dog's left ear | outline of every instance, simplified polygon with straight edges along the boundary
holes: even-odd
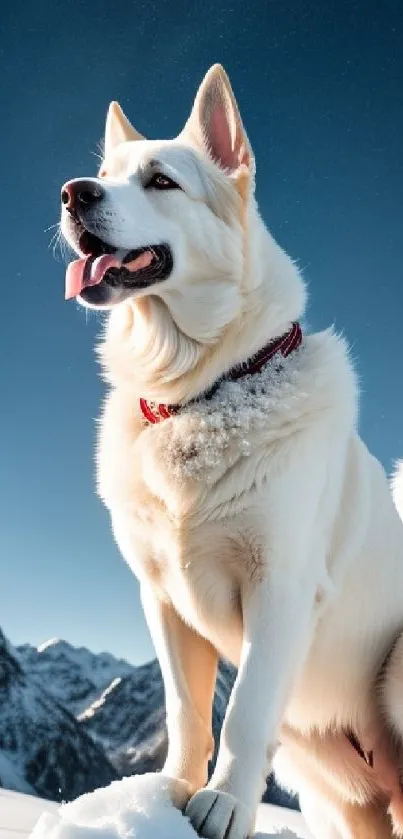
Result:
[[[104,144],[105,157],[118,145],[124,142],[143,140],[144,138],[132,125],[124,113],[118,102],[112,101],[109,107],[106,120]]]
[[[234,174],[247,168],[253,176],[255,169],[254,156],[242,122],[236,100],[226,73],[221,65],[215,64],[207,73],[198,91],[191,114],[182,133],[189,135],[198,146],[204,149],[216,163],[230,174]]]

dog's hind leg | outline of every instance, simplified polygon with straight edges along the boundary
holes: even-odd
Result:
[[[378,804],[354,805],[336,798],[331,800],[327,797],[322,799],[318,797],[316,792],[313,788],[311,794],[303,794],[300,799],[301,810],[308,828],[316,839],[394,839],[391,822],[385,811],[380,810]]]
[[[315,732],[305,737],[283,725],[280,737],[287,742],[277,750],[274,762],[276,776],[281,784],[299,794],[301,809],[309,828],[316,839],[392,839],[392,824],[387,812],[387,799],[379,795],[371,769],[355,751],[342,732],[321,736]]]
[[[163,772],[171,777],[186,780],[191,795],[207,783],[208,763],[212,756],[214,747],[212,732],[212,706],[217,670],[218,654],[211,644],[185,624],[170,603],[162,600],[153,586],[142,584],[141,595],[145,615],[155,647],[164,680],[168,737],[168,752]]]
[[[379,678],[378,687],[381,709],[390,733],[390,752],[392,753],[394,774],[392,778],[393,786],[389,810],[393,821],[395,836],[402,839],[403,835],[403,794],[402,790],[403,772],[403,632],[397,638],[386,660]],[[390,762],[387,767],[390,772]]]

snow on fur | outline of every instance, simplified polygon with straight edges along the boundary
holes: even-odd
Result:
[[[277,410],[287,410],[297,398],[298,374],[303,350],[299,349],[289,358],[283,358],[279,352],[257,373],[235,381],[224,380],[210,399],[201,398],[182,410],[180,414],[171,425],[172,436],[165,450],[165,463],[170,472],[178,478],[183,477],[202,480],[214,480],[214,469],[221,465],[224,453],[232,447],[234,460],[240,456],[248,456],[250,452],[249,434],[267,428],[267,418]]]

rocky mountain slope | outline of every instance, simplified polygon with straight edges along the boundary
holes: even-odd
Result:
[[[41,687],[40,682],[26,672],[19,657],[0,630],[0,785],[55,800],[72,799],[84,792],[109,783],[119,776],[102,747],[91,738],[71,713],[64,707],[56,702],[53,696]]]
[[[133,672],[133,667],[124,660],[118,659],[107,653],[94,654],[84,647],[76,648],[65,641],[57,639],[52,639],[37,648],[29,644],[22,645],[17,648],[18,654],[25,671],[30,675],[40,680],[41,684],[60,702],[75,715],[86,709],[115,678],[120,678]]]

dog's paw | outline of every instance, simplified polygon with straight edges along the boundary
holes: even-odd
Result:
[[[187,780],[169,777],[169,784],[168,789],[171,800],[174,807],[184,812],[184,810],[192,795],[192,786],[186,781]]]
[[[189,800],[185,813],[192,825],[199,835],[208,839],[246,839],[250,834],[252,827],[252,818],[250,813],[242,803],[228,793],[207,788],[199,791]]]

